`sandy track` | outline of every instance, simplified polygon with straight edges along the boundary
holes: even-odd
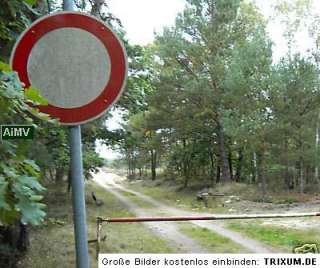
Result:
[[[206,215],[203,213],[197,213],[170,207],[154,199],[139,192],[128,189],[119,183],[124,179],[115,174],[101,170],[99,173],[94,175],[94,181],[116,196],[123,203],[134,213],[138,216],[155,216],[160,213],[164,213],[178,216],[187,215],[197,216],[198,215]],[[147,226],[161,237],[167,240],[182,252],[190,252],[194,253],[201,252],[208,252],[200,246],[193,240],[180,232],[179,231],[175,223],[169,222],[171,223],[146,223]],[[243,235],[225,228],[221,222],[197,221],[192,221],[193,224],[202,227],[206,228],[222,236],[229,238],[234,242],[241,245],[247,251],[255,253],[268,253],[277,252],[277,251],[255,240],[243,236]],[[154,215],[150,215],[150,210],[141,208],[134,204],[129,198],[124,196],[121,192],[127,192],[132,194],[155,207],[153,211]]]
[[[155,223],[157,222],[146,222],[145,225],[149,228],[162,239],[167,241],[171,247],[177,249],[178,252],[185,253],[209,253],[206,249],[200,246],[197,242],[185,235],[179,231],[177,226],[175,223],[163,222]],[[119,188],[115,187],[112,184],[106,183],[102,177],[105,177],[105,174],[97,174],[94,179],[96,183],[97,183],[111,193],[117,198],[132,212],[137,216],[143,217],[148,215],[151,213],[144,209],[140,208],[130,200],[130,199],[119,192]]]

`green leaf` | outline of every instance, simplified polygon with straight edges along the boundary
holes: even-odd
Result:
[[[31,87],[29,87],[29,88],[25,90],[25,95],[27,99],[32,101],[38,104],[43,105],[48,105],[48,100],[41,96],[40,97],[39,91],[38,89]]]
[[[4,177],[0,176],[0,209],[9,210],[10,210],[10,207],[6,200],[6,194],[8,186],[8,182],[6,181],[5,181]]]
[[[30,160],[25,160],[23,161],[24,165],[24,166],[29,173],[33,176],[37,176],[39,174],[40,170],[39,166],[34,162],[36,161]]]
[[[41,201],[43,198],[43,196],[41,195],[32,195],[29,199],[32,201],[37,202]]]
[[[37,0],[23,0],[24,2],[32,6],[36,4]]]
[[[34,190],[39,191],[44,191],[45,189],[38,181],[35,177],[24,176],[20,176],[18,179],[17,184],[19,181],[20,185],[21,185]]]
[[[18,203],[15,207],[17,211],[21,212],[21,221],[26,224],[38,225],[42,223],[46,214],[43,210],[46,206],[45,205],[40,203],[30,202],[30,199],[26,198],[21,198]]]
[[[28,106],[29,108],[29,112],[31,113],[38,118],[47,122],[50,123],[58,125],[60,124],[58,120],[59,119],[51,118],[50,115],[40,112],[38,108],[36,108]]]
[[[1,164],[1,168],[3,169],[3,174],[8,178],[13,179],[15,179],[20,175],[16,172],[18,172],[14,167],[10,167],[5,165],[6,164]]]
[[[42,198],[42,196],[36,194],[35,191],[43,191],[45,188],[41,186],[35,177],[21,176],[14,181],[13,190],[16,201],[14,205],[15,211],[21,213],[21,222],[28,224],[37,225],[41,223],[43,219],[46,214],[43,210],[46,206],[42,203],[38,203]]]
[[[11,67],[7,64],[1,61],[0,62],[0,71],[8,72],[11,71]]]
[[[1,223],[4,224],[8,224],[8,225],[13,223],[14,221],[14,220],[18,219],[19,215],[19,213],[17,211],[13,210],[5,210],[0,208],[0,215]]]

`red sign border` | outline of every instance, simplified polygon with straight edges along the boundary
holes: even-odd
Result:
[[[90,15],[78,12],[73,12],[65,11],[47,15],[36,21],[27,29],[23,32],[17,41],[13,49],[10,62],[13,70],[17,72],[21,81],[25,84],[25,88],[31,86],[27,70],[28,60],[32,49],[39,39],[49,32],[58,29],[68,27],[81,29],[89,32],[98,38],[102,42],[109,54],[111,66],[109,81],[99,96],[89,103],[80,107],[72,108],[63,108],[51,105],[45,106],[38,106],[39,110],[44,113],[49,114],[53,117],[60,119],[60,123],[64,125],[77,125],[86,123],[99,117],[104,113],[117,101],[124,89],[126,83],[128,66],[126,52],[121,41],[111,29],[101,21]]]

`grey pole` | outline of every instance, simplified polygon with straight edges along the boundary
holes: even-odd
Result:
[[[82,159],[81,136],[81,129],[79,125],[70,127],[70,139],[71,171],[72,193],[73,208],[74,220],[74,228],[76,248],[76,252],[77,268],[88,268],[89,266],[88,246],[87,239],[86,213],[85,202],[84,186],[83,173]]]
[[[75,5],[73,0],[63,0],[63,10],[66,11],[74,11],[75,9]]]
[[[80,124],[76,126],[71,126],[69,130],[70,150],[70,164],[71,174],[72,196],[73,207],[74,221],[74,227],[76,250],[76,258],[77,268],[89,268],[89,259],[87,237],[86,212],[83,173],[82,153],[81,140],[81,131]],[[75,8],[73,0],[63,0],[63,9],[66,11],[74,11]]]

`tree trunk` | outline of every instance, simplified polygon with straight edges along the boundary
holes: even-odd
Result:
[[[72,187],[72,183],[71,179],[72,181],[71,168],[69,168],[68,171],[68,179],[67,192],[70,193]]]
[[[183,170],[184,182],[184,186],[182,187],[186,188],[188,187],[188,183],[189,183],[190,176],[189,172],[190,172],[189,168],[189,164],[187,159],[184,159],[183,164]]]
[[[236,170],[235,179],[236,182],[240,182],[241,181],[241,177],[243,162],[243,149],[240,149],[238,152],[238,158]]]
[[[300,193],[303,193],[304,191],[305,184],[304,171],[304,159],[303,161],[304,151],[303,140],[301,131],[301,127],[298,129],[300,130],[299,135],[298,147],[300,156],[299,157],[299,183]]]
[[[129,148],[127,153],[128,169],[128,179],[133,180],[135,179],[135,162],[133,150],[132,148]]]
[[[59,167],[59,168],[56,169],[55,178],[55,183],[57,184],[61,183],[62,180],[64,176],[64,168]]]
[[[266,192],[266,185],[265,170],[264,155],[264,151],[257,153],[257,171],[259,187],[261,192],[262,201],[265,202]]]
[[[297,189],[299,187],[300,179],[300,162],[297,160],[295,163],[295,175],[293,181],[294,185],[294,189]]]
[[[305,179],[305,185],[307,185],[311,183],[312,183],[311,175],[312,173],[310,165],[304,165],[305,167],[304,177]]]
[[[285,138],[284,145],[284,160],[285,164],[284,181],[287,192],[288,191],[291,189],[292,189],[292,183],[290,178],[289,169],[288,151],[288,140],[289,139]]]
[[[233,177],[233,170],[232,159],[232,155],[231,150],[228,154],[228,160],[229,168],[230,176],[231,180],[235,179]]]
[[[256,152],[253,152],[252,165],[252,175],[251,182],[254,183],[256,182],[257,176],[257,156]]]
[[[50,180],[53,181],[54,181],[54,176],[52,168],[50,166],[49,170]]]
[[[219,183],[220,181],[221,176],[221,172],[220,165],[217,165],[216,178],[216,183]]]
[[[210,159],[210,177],[211,187],[213,187],[215,183],[214,178],[215,180],[214,175],[214,157],[213,152],[211,152],[209,153]]]
[[[19,221],[15,221],[13,224],[8,226],[0,225],[0,261],[1,267],[12,268],[16,268],[19,259],[22,255],[29,247],[29,240],[27,226],[23,224]]]
[[[151,152],[151,168],[152,180],[153,182],[156,178],[156,167],[157,153],[156,151],[152,149]]]
[[[127,150],[126,154],[127,166],[127,176],[129,179],[130,173],[130,156]]]
[[[316,133],[315,146],[316,156],[315,167],[314,178],[315,182],[319,182],[319,173],[318,158],[319,150],[320,132],[320,111],[318,114],[318,118],[316,126]]]
[[[189,165],[188,156],[185,149],[186,147],[186,139],[184,139],[182,140],[183,144],[183,157],[182,161],[183,169],[184,185],[183,187],[186,188],[188,187],[189,179],[190,176],[189,171]]]
[[[305,182],[304,179],[304,166],[302,157],[300,157],[299,164],[299,169],[300,185],[300,193],[304,193]]]
[[[219,149],[219,153],[221,166],[221,182],[229,182],[231,181],[231,177],[229,164],[227,155],[226,154],[225,141],[224,132],[222,127],[220,123],[218,123],[217,126],[217,133]]]
[[[190,179],[189,175],[186,175],[184,181],[184,183],[183,188],[187,188],[189,183],[189,177]]]
[[[136,157],[134,156],[134,152],[132,155],[132,164],[133,162],[132,167],[132,177],[135,181],[136,177]]]

